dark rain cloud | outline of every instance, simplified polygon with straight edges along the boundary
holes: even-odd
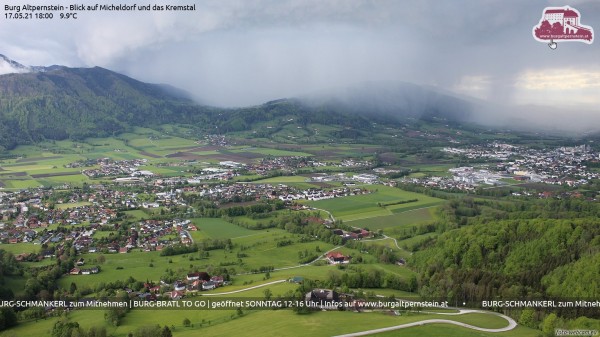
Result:
[[[217,0],[211,1],[195,1],[198,10],[193,13],[81,13],[77,22],[1,21],[0,26],[0,52],[26,64],[65,64],[71,66],[103,66],[145,81],[167,83],[184,88],[205,103],[226,106],[258,104],[268,100],[317,92],[324,89],[345,87],[368,81],[401,81],[427,85],[491,101],[496,104],[546,104],[567,108],[581,105],[592,109],[600,104],[600,85],[583,84],[588,73],[593,78],[600,73],[599,44],[563,43],[554,51],[532,38],[532,28],[539,21],[544,7],[572,5],[582,13],[582,23],[600,30],[600,1],[547,1],[489,0],[485,1],[313,0]],[[580,77],[571,77],[572,86],[560,87],[556,75],[570,71]],[[534,86],[533,80],[547,81],[546,86]],[[171,0],[171,4],[193,2]]]

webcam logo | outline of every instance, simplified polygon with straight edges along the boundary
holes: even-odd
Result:
[[[567,6],[563,7],[546,7],[543,11],[542,16],[538,24],[534,26],[532,32],[533,36],[537,41],[547,43],[551,49],[556,49],[558,41],[575,41],[589,44],[593,43],[594,36],[593,27],[581,24],[581,14],[577,9]]]

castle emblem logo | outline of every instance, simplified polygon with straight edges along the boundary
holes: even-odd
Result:
[[[543,11],[539,24],[533,27],[532,33],[534,38],[540,42],[547,42],[552,49],[556,49],[556,42],[563,41],[572,41],[583,42],[587,44],[593,43],[594,36],[593,27],[581,24],[581,14],[577,9],[567,6],[562,7],[546,7]]]

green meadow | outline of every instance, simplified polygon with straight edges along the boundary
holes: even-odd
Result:
[[[55,208],[60,209],[64,209],[75,208],[83,206],[88,206],[92,204],[93,203],[87,202],[77,202],[75,203],[69,203],[57,204],[56,203]]]
[[[409,210],[395,214],[350,221],[344,222],[348,225],[362,228],[366,227],[370,229],[370,230],[385,229],[402,226],[425,223],[435,220],[435,207],[429,208],[421,208],[413,210]]]
[[[194,231],[190,232],[194,240],[208,238],[216,239],[233,238],[249,235],[256,234],[257,231],[250,230],[233,224],[220,218],[195,218],[191,219],[193,223],[199,229],[195,233]]]
[[[370,218],[387,216],[407,210],[412,210],[441,204],[443,200],[417,193],[405,191],[400,189],[386,186],[366,186],[372,192],[368,194],[316,201],[308,201],[307,204],[313,207],[330,211],[336,218],[346,221],[360,220]],[[416,199],[418,201],[386,206],[383,205],[411,200]]]
[[[41,246],[30,243],[18,243],[14,244],[0,244],[0,249],[10,252],[16,255],[23,253],[37,253],[41,250]]]
[[[182,277],[188,272],[195,270],[206,270],[219,266],[225,266],[236,273],[246,273],[261,267],[287,268],[299,265],[299,252],[308,251],[315,255],[320,255],[319,251],[323,252],[332,248],[332,245],[317,241],[305,242],[299,242],[300,235],[291,234],[279,229],[271,229],[259,231],[250,231],[218,219],[211,219],[213,226],[211,238],[228,238],[224,233],[233,234],[232,238],[233,246],[231,250],[220,249],[208,251],[209,257],[202,257],[199,252],[172,256],[160,256],[160,252],[144,252],[139,249],[134,249],[125,254],[103,254],[105,260],[103,264],[98,262],[98,253],[81,255],[89,266],[100,265],[101,273],[89,275],[65,275],[59,281],[60,286],[66,288],[73,282],[79,287],[87,287],[94,289],[100,284],[130,277],[143,281],[148,280],[158,282],[167,270],[172,270]],[[234,278],[232,285],[238,285],[251,280]],[[203,236],[198,238],[197,233],[203,233],[202,229],[196,232],[191,232],[195,240],[204,240]],[[291,241],[292,244],[281,246],[276,245],[281,241]],[[225,232],[219,232],[219,226],[224,226]]]

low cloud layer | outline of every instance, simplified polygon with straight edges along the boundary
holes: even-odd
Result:
[[[591,111],[580,116],[586,119],[595,119],[600,105],[600,48],[598,44],[560,43],[556,51],[532,38],[532,27],[538,23],[545,6],[565,6],[564,2],[503,0],[476,1],[318,0],[255,0],[173,1],[152,3],[185,4],[196,3],[196,12],[93,12],[80,12],[78,20],[1,20],[0,25],[0,52],[24,64],[33,65],[103,66],[145,81],[169,84],[183,88],[205,103],[223,106],[244,106],[284,97],[297,96],[330,88],[339,88],[367,81],[401,81],[427,85],[504,105],[549,105],[568,112]],[[581,24],[590,25],[600,33],[600,2],[580,0],[568,2],[581,12]],[[526,110],[519,110],[520,117],[527,119]],[[539,114],[532,114],[531,120],[539,119]],[[58,0],[66,6],[71,2]]]

